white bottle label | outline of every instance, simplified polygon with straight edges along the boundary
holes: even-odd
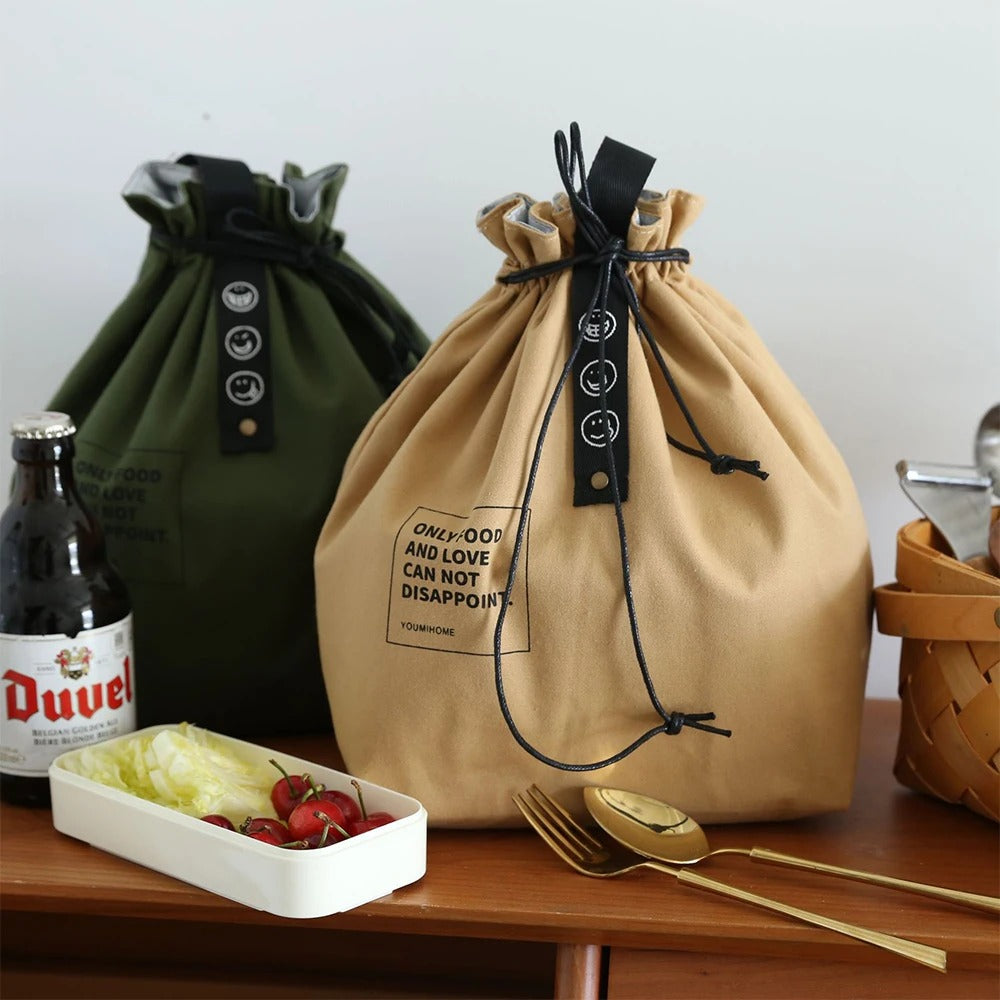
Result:
[[[5,774],[27,777],[46,777],[51,761],[65,751],[135,731],[136,723],[132,614],[111,625],[79,632],[73,639],[63,634],[35,635],[0,634],[0,769]]]

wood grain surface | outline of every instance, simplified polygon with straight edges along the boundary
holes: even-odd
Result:
[[[953,969],[942,975],[912,964],[878,968],[850,962],[827,963],[801,958],[782,958],[614,949],[610,956],[608,996],[620,1000],[649,1000],[656,997],[709,998],[731,997],[741,1000],[862,1000],[873,998],[880,1000],[995,1000],[1000,994],[999,974]]]
[[[590,880],[571,871],[530,831],[430,831],[427,874],[417,883],[350,912],[310,921],[292,921],[256,911],[122,860],[55,832],[49,811],[0,807],[0,902],[6,928],[12,915],[123,918],[136,922],[193,924],[259,927],[517,941],[666,951],[699,955],[848,963],[858,968],[910,970],[904,960],[851,940],[764,911],[685,887],[651,870],[612,880]],[[795,822],[712,827],[708,832],[712,846],[762,846],[793,854],[981,893],[1000,894],[1000,839],[996,825],[964,809],[905,791],[892,778],[891,765],[898,727],[898,704],[877,700],[866,705],[861,764],[854,801],[847,812]],[[995,974],[1000,967],[1000,924],[995,917],[892,891],[728,857],[714,859],[699,869],[732,884],[802,907],[946,949],[951,969]],[[257,741],[319,763],[340,766],[339,756],[328,737]]]

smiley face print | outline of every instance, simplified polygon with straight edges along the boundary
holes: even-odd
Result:
[[[232,358],[238,361],[244,361],[254,357],[260,351],[262,344],[262,338],[258,330],[251,326],[236,326],[227,331],[224,340],[225,349]]]
[[[601,410],[595,410],[587,414],[581,424],[581,436],[588,445],[600,448],[605,447],[608,441],[608,433],[606,433],[603,415]],[[607,413],[608,422],[607,429],[610,435],[610,441],[614,442],[619,432],[620,423],[616,412],[609,409]]]
[[[605,389],[609,393],[617,381],[617,367],[609,360],[603,361],[603,369],[601,360],[594,360],[585,365],[580,375],[580,385],[583,392],[592,397],[599,397],[601,390],[601,376],[603,370]]]
[[[264,395],[265,388],[263,379],[258,373],[251,371],[236,371],[227,378],[225,385],[227,397],[234,403],[241,406],[250,406],[256,404]]]
[[[600,311],[595,309],[588,315],[581,316],[578,322],[578,329],[584,330],[584,340],[595,344],[600,340],[602,325],[604,332],[604,341],[609,340],[616,330],[617,322],[612,312],[604,312],[604,319],[602,324]]]
[[[242,281],[234,281],[226,285],[221,292],[221,298],[224,305],[233,312],[244,313],[251,311],[257,304],[259,300],[259,293],[256,287],[248,282]]]

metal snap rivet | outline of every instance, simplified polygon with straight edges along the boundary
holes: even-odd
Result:
[[[258,425],[256,421],[251,418],[243,418],[238,425],[238,429],[243,436],[252,437],[257,433]]]
[[[603,471],[596,471],[591,477],[590,481],[591,485],[594,490],[602,490],[608,487],[610,480],[608,474]]]

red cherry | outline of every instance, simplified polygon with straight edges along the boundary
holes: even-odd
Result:
[[[326,826],[332,823],[344,830],[343,836],[347,835],[344,829],[346,822],[343,812],[336,803],[325,800],[309,799],[295,807],[288,819],[288,828],[293,839],[304,839],[314,834],[322,833]],[[331,828],[331,834],[337,831]]]
[[[354,822],[348,829],[352,836],[378,828],[394,821],[395,817],[385,811],[368,814],[365,804],[361,784],[355,779],[351,779],[351,783],[356,791],[361,813],[361,819]]]
[[[306,838],[290,841],[280,846],[286,849],[293,850],[316,849],[330,846],[346,838],[330,823],[322,833],[313,834]]]
[[[332,802],[339,806],[347,823],[356,822],[363,819],[362,811],[359,805],[352,796],[344,792],[330,789],[320,791],[318,799]]]
[[[200,817],[203,821],[231,831],[235,831],[235,826],[228,818],[220,814],[211,814]]]
[[[331,823],[322,833],[312,835],[305,839],[309,847],[315,849],[329,847],[347,838],[346,834],[337,830],[335,826]]]
[[[296,805],[302,801],[305,795],[309,793],[312,787],[311,781],[308,775],[289,775],[285,769],[275,760],[271,758],[270,763],[281,772],[282,776],[273,786],[270,795],[271,801],[276,813],[281,819],[286,820]]]
[[[255,831],[247,834],[248,838],[275,846],[280,847],[286,842],[267,829],[259,829]]]
[[[283,844],[293,839],[287,827],[277,819],[266,817],[248,818],[240,827],[240,831],[251,837],[259,833],[266,833],[278,843]]]
[[[386,812],[375,812],[367,815],[365,819],[356,821],[349,825],[347,829],[352,836],[369,831],[388,824],[395,821],[396,818]]]

